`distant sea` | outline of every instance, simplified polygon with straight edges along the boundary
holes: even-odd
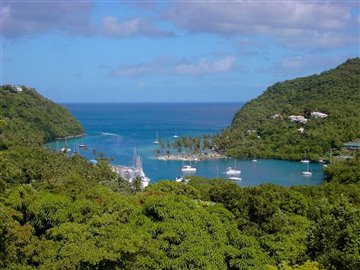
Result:
[[[90,159],[94,158],[93,149],[98,153],[100,152],[110,159],[112,164],[132,165],[134,149],[142,156],[144,170],[147,176],[151,178],[152,183],[156,182],[161,179],[173,180],[180,175],[183,162],[179,161],[161,161],[154,158],[158,145],[153,144],[157,134],[165,143],[167,139],[172,140],[174,135],[199,136],[206,134],[216,134],[229,125],[236,112],[242,107],[243,103],[150,103],[138,104],[129,103],[125,104],[63,104],[81,123],[85,129],[86,136],[82,138],[67,140],[67,144],[72,150],[76,144],[85,144],[89,150],[80,150],[81,154]],[[242,180],[238,185],[245,186],[252,186],[264,183],[272,183],[285,186],[296,185],[316,185],[321,183],[323,178],[322,165],[315,163],[311,163],[310,168],[314,174],[310,177],[305,177],[300,173],[305,170],[305,165],[299,162],[275,160],[259,160],[255,162],[248,160],[236,160],[237,168],[242,170],[241,176]],[[224,177],[223,172],[230,166],[234,166],[235,161],[230,159],[199,161],[191,164],[198,169],[196,175],[208,177]],[[49,144],[54,148],[60,148],[65,144],[63,140]]]

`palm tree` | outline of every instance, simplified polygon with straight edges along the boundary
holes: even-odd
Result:
[[[136,177],[133,182],[133,187],[135,190],[136,191],[141,191],[142,187],[142,181],[140,177]]]

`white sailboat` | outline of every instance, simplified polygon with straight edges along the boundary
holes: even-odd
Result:
[[[241,181],[242,179],[242,178],[235,176],[231,176],[227,178],[230,180],[237,181]]]
[[[159,144],[159,139],[158,132],[156,132],[156,139],[152,142],[155,144]]]
[[[195,168],[191,166],[191,162],[190,160],[190,165],[184,165],[181,170],[183,173],[194,173],[196,172],[196,168]]]
[[[179,136],[178,137],[177,132],[175,132],[175,135],[174,133],[173,138],[178,138]]]
[[[305,158],[301,160],[301,163],[309,163],[310,161],[310,160],[306,158],[306,152],[305,154]]]
[[[236,167],[236,159],[235,162],[235,166],[234,168],[230,167],[228,167],[224,173],[229,176],[236,176],[241,174],[241,170],[237,170]]]
[[[302,172],[302,175],[307,176],[311,176],[312,174],[312,173],[309,169],[309,162],[306,162],[307,166],[307,170]]]

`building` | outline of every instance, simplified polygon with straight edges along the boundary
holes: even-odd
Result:
[[[274,119],[282,117],[281,116],[281,114],[277,113],[278,114],[275,114],[270,118]]]
[[[288,117],[291,122],[299,122],[303,124],[307,124],[305,123],[309,120],[304,117],[305,116],[299,115],[291,115]]]
[[[10,91],[17,92],[18,93],[23,92],[23,88],[17,85],[11,85],[12,90]]]
[[[358,139],[358,140],[350,142],[347,142],[343,144],[343,147],[349,150],[360,150],[360,139]]]
[[[311,116],[315,118],[326,118],[328,115],[324,113],[320,112],[311,112]]]

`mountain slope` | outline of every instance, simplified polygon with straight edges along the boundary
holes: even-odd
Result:
[[[270,86],[262,95],[246,104],[235,116],[230,127],[226,129],[220,137],[217,145],[229,155],[237,157],[251,157],[297,159],[302,159],[305,155],[313,159],[325,158],[330,149],[339,149],[344,142],[360,137],[360,58],[353,58],[336,68],[319,74],[287,81]],[[290,114],[302,116],[308,121],[304,124],[299,122],[292,122],[289,118]],[[312,111],[324,113],[328,116],[324,118],[318,118],[311,116]]]
[[[0,126],[2,133],[0,144],[2,148],[16,144],[27,145],[38,145],[46,141],[52,140],[58,137],[72,136],[82,134],[83,130],[79,122],[64,108],[43,97],[33,89],[21,86],[12,86],[9,85],[0,87],[0,120],[4,123]]]

